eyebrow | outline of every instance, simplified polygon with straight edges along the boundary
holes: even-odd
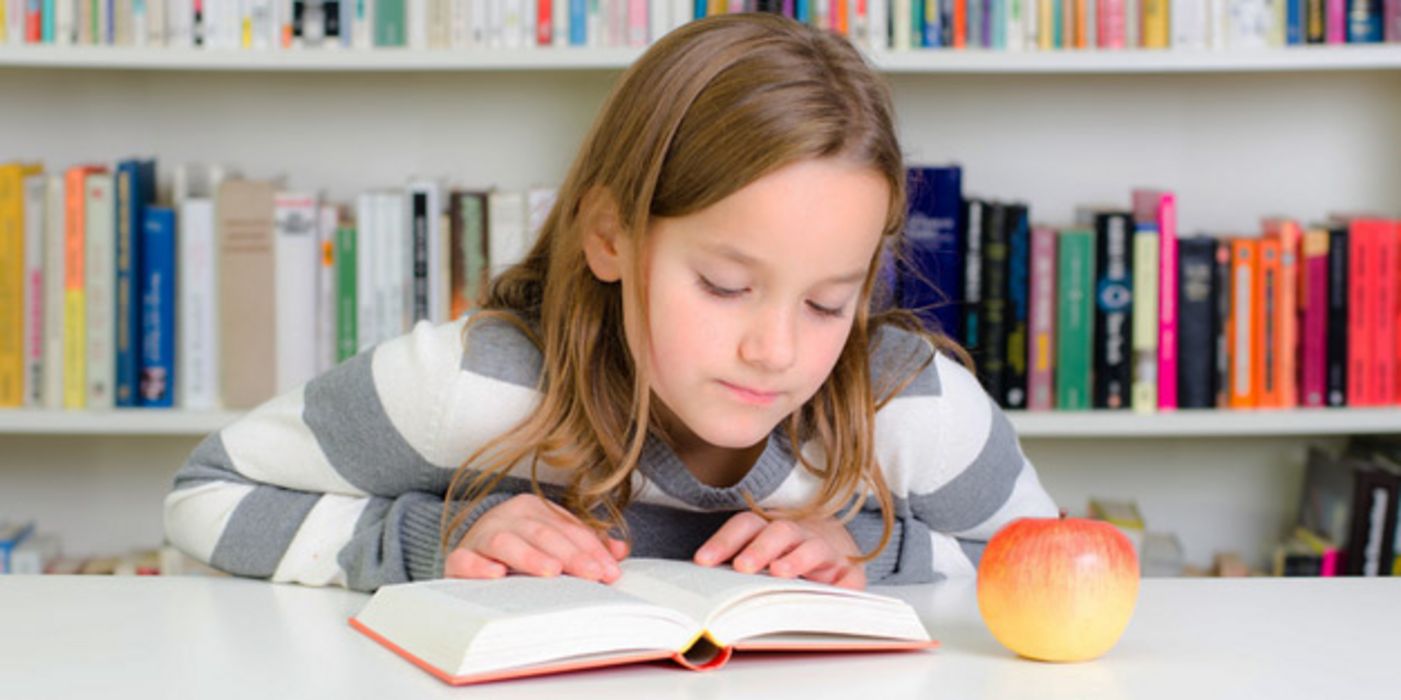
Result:
[[[702,244],[702,248],[709,253],[732,260],[748,267],[761,269],[765,267],[764,263],[758,259],[729,245],[721,243]],[[862,269],[854,272],[834,276],[821,280],[818,284],[850,284],[862,281],[866,275],[866,270]]]

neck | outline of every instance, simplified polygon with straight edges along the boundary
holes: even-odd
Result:
[[[666,407],[654,394],[652,404],[673,450],[692,475],[703,484],[718,488],[725,488],[736,485],[746,476],[766,447],[767,439],[748,447],[738,448],[719,447],[709,443],[695,434]]]

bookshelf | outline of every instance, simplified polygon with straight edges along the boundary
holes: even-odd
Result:
[[[962,163],[966,194],[1026,201],[1038,223],[1065,224],[1078,204],[1127,203],[1130,187],[1160,185],[1177,191],[1181,232],[1252,233],[1261,215],[1282,214],[1310,222],[1338,210],[1401,212],[1401,44],[1238,51],[879,52],[871,58],[890,78],[907,159],[913,163]],[[403,50],[269,52],[0,46],[0,155],[43,160],[53,168],[138,154],[154,156],[162,169],[181,161],[221,161],[252,177],[284,176],[290,188],[319,189],[331,200],[348,201],[356,192],[402,182],[412,175],[441,175],[463,185],[516,189],[558,183],[613,80],[641,52],[636,49],[563,49],[424,52]],[[1205,564],[1216,550],[1237,550],[1258,565],[1296,505],[1305,444],[1338,445],[1350,433],[1401,433],[1401,408],[1236,412],[1013,414],[1025,448],[1054,498],[1075,513],[1090,495],[1137,499],[1151,529],[1177,532],[1192,564]],[[238,413],[155,412],[66,413],[0,410],[0,512],[35,517],[78,553],[110,552],[156,543],[161,533],[160,504],[175,470],[202,436],[236,418]]]

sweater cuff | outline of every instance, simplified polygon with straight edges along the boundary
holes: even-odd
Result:
[[[923,583],[937,580],[933,568],[930,532],[925,524],[912,517],[894,518],[891,536],[885,548],[872,560],[866,564],[867,581],[872,584],[894,584]],[[845,526],[863,552],[869,553],[879,542],[883,529],[880,510],[862,511]]]
[[[439,578],[443,576],[444,552],[440,545],[440,539],[444,502],[440,499],[425,498],[406,504],[401,527],[406,574],[411,581]],[[470,511],[448,540],[451,545],[457,543],[481,515],[493,507],[511,498],[515,494],[503,493],[494,493],[487,496]],[[455,501],[452,506],[456,509],[463,508],[467,504]]]

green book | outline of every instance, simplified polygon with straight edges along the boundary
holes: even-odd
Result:
[[[337,339],[337,363],[356,355],[358,347],[357,263],[356,241],[357,231],[355,227],[342,225],[337,229],[335,257],[337,269],[337,323],[336,327]]]
[[[1063,410],[1083,410],[1091,407],[1092,358],[1091,347],[1093,335],[1094,303],[1094,230],[1076,228],[1060,231],[1058,243],[1058,272],[1059,276],[1056,342],[1056,367],[1055,371],[1056,407]]]
[[[374,4],[374,47],[402,47],[407,45],[406,34],[406,23],[405,0],[377,0]]]
[[[465,252],[465,285],[473,305],[480,299],[486,289],[488,269],[486,244],[487,240],[485,213],[485,194],[472,192],[459,195],[463,222],[463,248]]]

